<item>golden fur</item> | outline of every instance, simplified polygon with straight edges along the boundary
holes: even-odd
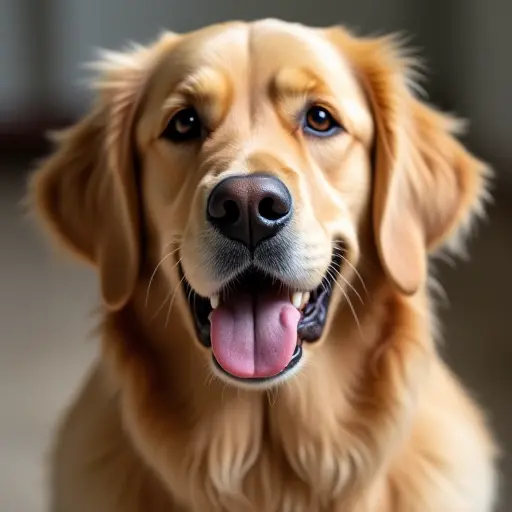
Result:
[[[415,98],[409,85],[415,64],[391,37],[360,39],[340,28],[316,29],[271,20],[218,25],[185,35],[166,33],[152,45],[106,56],[99,65],[98,100],[88,116],[59,137],[56,151],[33,176],[31,190],[37,210],[57,239],[98,270],[105,307],[101,324],[101,356],[61,426],[53,452],[51,478],[51,512],[225,511],[230,512],[491,512],[496,495],[495,448],[481,412],[438,356],[428,285],[427,255],[444,248],[461,249],[460,229],[482,210],[487,173],[485,165],[469,154],[454,137],[459,123]],[[188,307],[179,286],[178,254],[192,288],[207,297],[217,288],[201,246],[205,195],[227,174],[269,168],[289,186],[297,206],[297,262],[307,254],[312,266],[302,277],[314,287],[329,265],[332,236],[341,234],[348,243],[347,264],[342,267],[323,340],[305,348],[305,363],[295,375],[271,390],[249,390],[227,384],[211,372],[208,353],[196,342]],[[200,110],[213,135],[200,147],[175,147],[158,137],[172,113],[191,102]],[[311,97],[333,107],[347,132],[331,140],[308,140],[294,129],[294,115]]]

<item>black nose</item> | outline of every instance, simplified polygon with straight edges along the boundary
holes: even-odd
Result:
[[[226,237],[244,243],[251,251],[263,240],[274,236],[290,221],[292,214],[292,199],[289,191],[283,182],[276,177],[266,174],[253,174],[245,176],[235,176],[229,177],[218,183],[209,196],[207,210],[208,221],[213,225]]]

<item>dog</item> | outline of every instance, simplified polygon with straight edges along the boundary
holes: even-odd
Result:
[[[498,450],[483,413],[439,356],[428,259],[436,254],[461,252],[473,221],[483,215],[492,171],[459,142],[460,121],[429,106],[416,91],[417,62],[396,37],[360,37],[340,27],[316,28],[275,20],[218,24],[185,34],[165,33],[149,46],[134,46],[121,53],[105,52],[97,66],[97,100],[83,120],[55,137],[55,150],[31,176],[30,193],[35,210],[55,240],[97,270],[101,287],[100,356],[60,425],[51,454],[51,512],[219,512],[489,512],[496,504]]]

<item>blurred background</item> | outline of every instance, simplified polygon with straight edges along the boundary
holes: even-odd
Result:
[[[52,427],[61,410],[71,398],[97,349],[88,332],[94,325],[89,314],[97,299],[96,280],[90,271],[67,262],[49,251],[29,220],[23,217],[20,205],[27,175],[36,160],[48,150],[42,133],[69,124],[84,112],[92,98],[82,82],[86,75],[79,65],[94,58],[94,48],[120,49],[127,41],[150,42],[163,27],[182,32],[216,21],[276,17],[318,26],[342,23],[366,35],[403,30],[427,62],[429,73],[426,88],[432,103],[470,119],[470,131],[466,141],[474,151],[496,168],[495,203],[490,209],[490,220],[481,227],[471,247],[471,261],[439,269],[448,298],[441,310],[446,341],[440,350],[486,410],[503,448],[501,512],[512,510],[512,465],[506,454],[512,443],[510,396],[512,389],[512,273],[510,268],[512,252],[512,57],[512,2],[505,0],[243,0],[0,0],[0,271],[3,284],[0,288],[0,464],[0,512],[39,512],[45,510],[45,456]]]

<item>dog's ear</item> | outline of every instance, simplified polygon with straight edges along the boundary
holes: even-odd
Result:
[[[129,52],[118,54],[108,52],[98,66],[101,76],[97,84],[98,98],[93,110],[74,126],[55,136],[56,150],[31,177],[30,195],[37,212],[58,240],[80,257],[98,268],[103,299],[107,306],[113,309],[121,308],[130,297],[138,275],[140,258],[140,227],[138,193],[134,164],[133,129],[135,114],[157,48],[168,44],[175,38],[166,34],[153,48],[135,48]]]
[[[428,254],[449,241],[460,241],[455,237],[461,227],[467,226],[474,214],[482,213],[489,168],[468,152],[456,138],[462,125],[453,117],[440,113],[418,99],[412,92],[411,73],[414,69],[414,61],[402,51],[394,38],[359,39],[339,30],[334,31],[336,42],[346,50],[345,55],[352,61],[367,95],[375,120],[373,223],[376,244],[381,262],[388,276],[403,293],[414,294],[426,279]]]

